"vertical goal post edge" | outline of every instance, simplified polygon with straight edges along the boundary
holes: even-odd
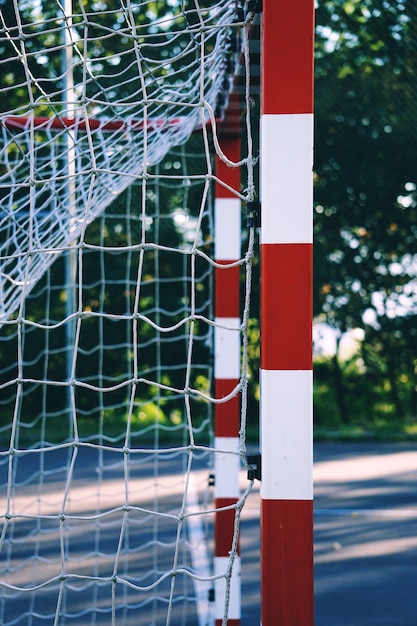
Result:
[[[263,0],[261,47],[262,64],[261,111],[261,309],[261,451],[263,468],[261,490],[261,626],[284,624],[312,626],[314,622],[313,538],[312,306],[313,73],[314,0],[301,0],[293,3]]]

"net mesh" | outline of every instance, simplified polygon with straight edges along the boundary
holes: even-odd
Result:
[[[0,355],[0,483],[2,491],[0,548],[3,564],[0,579],[0,622],[4,625],[171,624],[212,624],[213,605],[208,601],[214,578],[210,555],[215,511],[207,480],[218,451],[213,444],[213,406],[229,399],[213,397],[213,335],[216,325],[212,304],[214,259],[212,214],[213,156],[219,150],[214,111],[225,102],[225,89],[230,87],[230,54],[247,31],[233,3],[115,2],[105,12],[99,3],[80,3],[69,13],[58,2],[14,3],[2,9],[1,78],[0,235],[1,306]],[[247,287],[241,327],[243,350],[243,375],[232,395],[242,393],[243,403],[239,457],[245,458],[246,335],[253,242],[252,232],[239,265],[246,269]],[[251,484],[234,506],[237,525],[227,568],[220,574],[229,590],[237,544],[240,514]],[[251,199],[253,163],[250,138],[243,164],[247,176],[245,192],[232,190],[242,200]],[[225,621],[229,599],[226,591]]]
[[[189,8],[178,2],[114,2],[115,9],[98,10],[97,3],[78,3],[71,14],[65,13],[57,0],[43,3],[12,2],[2,10],[3,33],[0,37],[2,85],[2,147],[0,157],[0,187],[2,210],[0,226],[2,291],[0,295],[0,320],[4,320],[18,308],[24,296],[54,259],[53,250],[67,246],[137,176],[146,176],[150,166],[160,161],[171,146],[183,143],[195,129],[214,117],[219,93],[223,93],[233,66],[231,27],[236,21],[235,4],[223,1],[201,8],[197,2]]]

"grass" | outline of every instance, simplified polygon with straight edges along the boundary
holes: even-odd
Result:
[[[314,441],[338,441],[351,442],[363,441],[388,442],[417,441],[417,423],[405,424],[400,423],[394,424],[390,421],[386,422],[381,421],[377,422],[373,421],[367,425],[355,425],[341,426],[337,428],[314,427]]]

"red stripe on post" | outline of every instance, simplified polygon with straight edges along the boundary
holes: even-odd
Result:
[[[216,268],[215,275],[215,288],[216,316],[225,318],[230,317],[239,317],[240,305],[239,298],[240,265],[224,268]],[[227,265],[233,261],[217,261],[222,265]]]
[[[279,500],[262,500],[262,609],[261,622],[266,626],[314,626],[313,566],[313,501]]]
[[[216,437],[236,437],[239,431],[240,413],[240,394],[236,394],[225,403],[216,404]],[[220,399],[230,394],[236,387],[239,381],[231,379],[215,379],[215,396]]]
[[[314,0],[299,0],[282,3],[275,0],[270,0],[263,3],[263,20],[262,27],[263,31],[262,78],[262,112],[267,114],[272,113],[313,113],[313,58],[314,30]]]
[[[229,557],[233,542],[235,515],[235,508],[217,511],[216,510],[215,525],[215,556],[224,557]],[[215,502],[216,509],[231,506],[235,507],[237,500],[236,498],[217,498]],[[236,550],[239,555],[239,543]],[[216,480],[221,478],[216,476]]]
[[[222,140],[222,145],[226,139],[230,139],[239,144],[242,127],[242,98],[239,90],[237,90],[232,92],[229,96],[228,106],[224,118],[219,125],[218,133]],[[237,158],[232,160],[238,160]]]
[[[262,283],[261,306],[261,349],[262,369],[271,370],[308,370],[312,368],[312,244],[263,244],[261,248],[261,267]]]
[[[240,167],[231,167],[218,157],[216,157],[216,177],[237,191],[240,191]],[[237,163],[240,159],[241,152],[240,137],[235,138],[222,138],[221,144],[221,148],[226,157],[231,161]],[[216,198],[237,198],[236,193],[234,193],[217,182],[216,181],[215,192]]]

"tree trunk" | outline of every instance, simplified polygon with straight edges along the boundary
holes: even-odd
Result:
[[[349,416],[346,401],[345,387],[343,381],[343,373],[339,361],[339,353],[340,343],[342,335],[341,335],[336,338],[336,350],[332,360],[333,362],[333,368],[335,387],[335,392],[339,413],[341,423],[345,425],[349,423]]]
[[[388,377],[390,384],[392,401],[395,407],[396,413],[396,417],[403,420],[404,416],[404,412],[402,403],[398,393],[398,387],[395,373],[395,369],[390,362],[389,358],[387,363],[388,367]]]

